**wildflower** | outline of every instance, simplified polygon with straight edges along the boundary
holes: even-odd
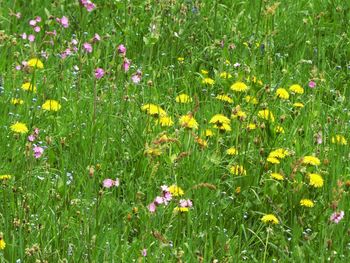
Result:
[[[215,83],[216,82],[212,79],[208,77],[206,79],[205,77],[202,81],[202,84],[214,85]]]
[[[69,21],[67,17],[66,16],[62,16],[62,18],[56,18],[56,21],[61,24],[64,28],[68,28],[69,26]]]
[[[179,122],[182,127],[193,129],[198,129],[198,123],[195,119],[191,114],[186,114],[188,115],[184,115],[180,117]]]
[[[175,98],[175,99],[177,103],[188,103],[192,102],[192,98],[188,95],[183,93],[179,95]]]
[[[187,207],[175,207],[174,210],[174,212],[181,212],[182,213],[190,211],[189,210],[189,208]]]
[[[236,194],[240,194],[241,192],[241,188],[239,185],[237,188],[236,186],[235,192]]]
[[[304,89],[299,85],[297,84],[293,84],[295,85],[290,86],[289,90],[294,93],[297,94],[302,94],[304,93]]]
[[[96,33],[95,32],[93,39],[92,38],[93,42],[99,42],[101,39],[100,35]]]
[[[258,102],[257,98],[256,98],[248,95],[244,98],[247,103],[250,103],[254,105],[258,104]]]
[[[344,211],[339,211],[341,212],[334,212],[330,217],[330,221],[335,223],[337,224],[343,219],[344,215]]]
[[[118,178],[115,179],[117,180],[113,180],[108,178],[109,179],[104,179],[102,185],[103,183],[103,187],[105,188],[109,188],[114,187],[112,186],[118,187],[120,183]]]
[[[256,124],[252,123],[250,123],[247,125],[247,129],[250,130],[255,130],[256,128]]]
[[[278,149],[277,149],[269,153],[268,157],[275,158],[283,159],[284,158],[290,154],[287,150],[280,148]]]
[[[206,129],[205,132],[205,137],[212,137],[214,134],[212,130],[208,129]]]
[[[131,76],[131,79],[134,84],[136,84],[140,83],[142,75],[142,72],[139,70],[137,70],[137,72]]]
[[[10,128],[13,132],[18,133],[24,134],[28,132],[28,128],[27,128],[26,124],[18,122],[14,123],[14,124],[10,126]]]
[[[240,106],[238,105],[237,107],[232,110],[232,113],[231,118],[234,119],[244,120],[247,116],[247,114],[245,112],[241,110]]]
[[[321,162],[320,161],[317,157],[311,156],[305,156],[304,158],[303,156],[303,159],[302,163],[305,164],[309,164],[315,166],[321,165],[320,164]]]
[[[126,50],[127,50],[125,46],[122,44],[120,44],[117,49],[118,53],[122,55],[123,56],[127,55],[126,54]]]
[[[302,206],[312,208],[314,206],[314,202],[312,200],[308,199],[301,199],[300,204]]]
[[[346,145],[347,145],[347,141],[345,137],[342,135],[335,135],[337,136],[333,136],[331,140],[333,144]]]
[[[271,178],[275,179],[276,180],[280,181],[284,180],[284,176],[279,173],[271,173]]]
[[[179,57],[177,58],[178,62],[183,63],[184,61],[184,57]]]
[[[273,113],[271,112],[267,109],[263,110],[260,110],[258,113],[258,117],[265,120],[269,121],[274,122],[275,119]]]
[[[128,59],[126,58],[124,58],[122,68],[123,66],[124,72],[127,72],[129,70],[131,63],[132,62]]]
[[[245,83],[241,82],[238,82],[234,83],[231,87],[230,86],[231,90],[239,92],[244,92],[248,90],[248,86]]]
[[[173,126],[174,122],[172,121],[171,117],[165,116],[163,116],[158,119],[160,120],[156,120],[156,124],[158,124],[159,122],[160,126],[164,127],[168,127]]]
[[[277,97],[284,100],[288,100],[289,98],[289,94],[286,89],[282,88],[278,88],[276,91],[276,97]]]
[[[159,106],[154,104],[144,104],[141,108],[141,110],[146,112],[149,115],[155,117],[162,117],[167,115],[165,111]]]
[[[282,126],[278,126],[275,128],[275,132],[277,133],[284,134],[285,132],[284,128]]]
[[[0,175],[0,181],[4,180],[8,180],[12,178],[12,176],[10,175]]]
[[[267,223],[278,224],[279,224],[279,221],[275,215],[271,214],[268,214],[264,215],[261,219],[261,221],[267,224]]]
[[[233,99],[228,96],[229,95],[222,94],[221,95],[217,95],[216,98],[216,99],[227,102],[228,103],[233,103]]]
[[[35,158],[37,159],[41,157],[44,151],[44,148],[43,148],[39,146],[34,145],[33,149],[34,155]]]
[[[89,12],[93,11],[96,7],[96,5],[89,0],[81,0],[81,4],[85,7],[88,12]]]
[[[22,99],[14,98],[11,99],[11,104],[16,105],[22,105],[24,102]]]
[[[144,154],[152,157],[160,156],[162,152],[161,151],[159,148],[147,148],[144,152]]]
[[[84,50],[88,53],[92,53],[93,49],[91,44],[87,42],[86,41],[83,45]]]
[[[311,80],[308,84],[309,87],[311,88],[315,88],[316,86],[316,82],[315,82]]]
[[[144,258],[145,257],[147,256],[147,249],[143,248],[145,249],[142,249],[141,254]]]
[[[156,205],[153,201],[152,203],[147,206],[149,207],[147,207],[150,212],[153,213],[156,211]]]
[[[231,174],[236,175],[246,175],[246,171],[242,165],[233,165],[235,166],[231,166],[230,169]]]
[[[28,38],[29,42],[34,42],[35,40],[35,36],[33,34],[29,34],[31,35],[28,35]]]
[[[273,164],[279,164],[280,163],[279,159],[278,159],[274,157],[268,157],[267,160],[267,162],[269,162]]]
[[[198,137],[197,139],[196,137],[196,141],[202,149],[207,147],[208,144],[206,140],[203,139]]]
[[[33,58],[31,59],[27,62],[27,66],[34,68],[43,69],[44,67],[43,63],[38,59],[37,58]]]
[[[35,93],[37,89],[36,90],[36,86],[31,84],[32,83],[27,82],[23,84],[22,84],[21,88],[26,91],[30,91]]]
[[[171,193],[171,195],[175,197],[182,196],[184,195],[184,191],[179,187],[175,185],[171,185],[167,190]]]
[[[310,173],[309,176],[310,181],[309,184],[314,187],[317,188],[319,188],[323,186],[324,182],[323,177],[322,179],[321,175],[314,173]]]
[[[201,74],[206,75],[210,72],[207,70],[202,69],[201,72]]]
[[[0,250],[4,250],[6,246],[6,243],[3,238],[3,234],[4,233],[0,232]]]
[[[226,154],[231,155],[237,155],[238,153],[237,149],[234,147],[230,147],[230,148],[226,150]]]
[[[42,109],[48,111],[56,111],[56,112],[61,109],[61,106],[58,101],[54,100],[46,100],[44,104],[42,105]]]
[[[95,71],[95,77],[96,79],[100,79],[104,76],[105,72],[102,68],[97,68]]]
[[[299,108],[303,108],[304,106],[304,104],[299,102],[297,102],[293,104],[294,107]]]
[[[186,207],[190,208],[193,207],[193,204],[191,200],[189,199],[180,199],[179,202],[179,206],[182,207]]]
[[[224,71],[225,72],[220,73],[220,77],[225,79],[229,79],[233,77],[232,76],[231,74]]]

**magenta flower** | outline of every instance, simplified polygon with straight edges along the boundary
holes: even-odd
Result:
[[[153,201],[151,204],[149,204],[147,208],[148,208],[149,212],[154,213],[156,210],[156,205]]]
[[[34,31],[38,33],[38,31],[39,33],[41,29],[40,26],[35,26],[34,29]]]
[[[122,44],[120,44],[117,49],[119,54],[120,54],[124,56],[126,55],[126,47]]]
[[[87,10],[89,12],[93,11],[96,7],[96,5],[89,0],[81,0],[81,3]]]
[[[181,199],[179,202],[180,207],[186,207],[191,208],[193,205],[192,201],[190,199],[184,200],[186,199]]]
[[[141,252],[141,255],[144,257],[148,256],[147,255],[147,249],[144,248]]]
[[[33,150],[34,152],[34,157],[37,159],[41,157],[44,151],[44,148],[43,148],[39,146],[34,146]]]
[[[122,66],[125,72],[127,72],[129,70],[131,63],[131,61],[129,59],[125,58],[124,57],[123,65]]]
[[[138,70],[135,74],[132,75],[131,79],[134,84],[136,84],[140,83],[142,75],[142,72]]]
[[[93,41],[96,42],[97,42],[101,40],[101,36],[100,38],[99,34],[95,33],[94,38],[93,36]]]
[[[35,20],[30,20],[29,23],[29,25],[33,27],[36,26],[37,21]]]
[[[61,24],[64,28],[68,28],[69,26],[69,21],[67,17],[63,16],[61,17],[63,18],[56,18],[56,21]]]
[[[310,88],[315,88],[316,86],[316,82],[315,82],[311,80],[308,85],[309,85]]]
[[[86,42],[83,44],[83,47],[87,53],[92,53],[92,51],[93,49],[91,44]]]
[[[103,182],[103,187],[108,188],[114,187],[112,186],[118,187],[120,183],[118,178],[117,177],[115,181],[111,179],[107,178],[109,179],[105,179]]]
[[[339,211],[341,212],[334,212],[330,217],[330,221],[332,221],[332,222],[337,224],[343,219],[344,215],[344,211]]]
[[[32,134],[28,136],[28,141],[33,142],[35,141],[36,137]]]
[[[35,40],[35,36],[31,34],[28,36],[28,40],[31,42],[34,42]]]
[[[101,79],[105,74],[105,71],[101,68],[97,68],[95,71],[95,76],[97,79]]]
[[[40,16],[36,16],[35,19],[36,22],[40,23],[42,20]]]

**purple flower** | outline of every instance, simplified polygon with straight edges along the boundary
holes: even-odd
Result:
[[[83,44],[83,47],[87,53],[92,53],[92,51],[93,49],[91,44],[86,42]]]
[[[315,82],[311,80],[308,85],[309,85],[310,88],[315,88],[316,86],[316,82]]]
[[[104,76],[105,72],[102,68],[97,68],[95,71],[95,77],[98,79],[100,79]]]
[[[129,70],[131,63],[131,61],[129,59],[125,58],[124,57],[123,66],[124,72],[127,72]]]
[[[126,47],[122,44],[120,44],[117,49],[119,54],[120,54],[124,56],[126,55]]]
[[[33,150],[34,152],[34,157],[37,159],[41,157],[44,151],[44,148],[43,148],[39,146],[34,146]]]
[[[334,212],[330,217],[330,221],[331,221],[337,224],[343,219],[344,215],[344,211],[339,211],[341,212]]]

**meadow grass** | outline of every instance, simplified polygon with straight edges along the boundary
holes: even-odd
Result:
[[[347,262],[350,256],[349,201],[350,182],[349,145],[350,2],[337,0],[300,1],[164,0],[96,0],[90,11],[83,1],[0,1],[0,176],[0,262],[342,262]],[[15,130],[12,125],[17,122],[25,124],[28,129]],[[229,123],[221,116],[215,124],[210,121],[217,113],[228,117]],[[33,58],[39,59],[44,66],[26,64]],[[23,82],[36,87],[36,92],[23,89]],[[175,100],[179,94],[188,94],[188,98],[180,99],[180,103]],[[233,90],[233,83],[242,82],[241,89]],[[103,69],[105,74],[95,75],[97,67]],[[305,156],[310,156],[315,163],[307,164]],[[54,107],[52,101],[45,105],[46,100],[55,100],[60,104]],[[169,186],[179,186],[184,193],[180,193]],[[226,95],[226,101],[217,99],[217,95]],[[130,60],[131,64],[127,71],[123,65]],[[301,205],[301,199],[308,199],[308,205]],[[32,33],[35,41],[27,40]],[[235,147],[231,155],[226,150]],[[194,118],[199,126],[192,126]],[[186,114],[187,120],[179,121]]]

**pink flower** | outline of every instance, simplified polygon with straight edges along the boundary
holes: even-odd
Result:
[[[28,40],[31,42],[34,42],[35,40],[35,36],[31,34],[28,36]]]
[[[40,26],[35,26],[34,29],[35,32],[40,32],[41,29]]]
[[[339,211],[341,212],[334,212],[330,217],[330,221],[331,221],[337,224],[343,219],[344,215],[344,211]]]
[[[142,75],[142,72],[138,70],[131,78],[133,83],[136,84],[140,83]]]
[[[102,68],[97,68],[95,71],[95,77],[98,79],[100,79],[104,76],[105,72]]]
[[[28,141],[33,142],[35,141],[36,137],[32,134],[28,136]]]
[[[64,59],[67,57],[71,55],[71,51],[68,47],[66,50],[61,53],[61,58]]]
[[[72,45],[76,46],[78,44],[78,40],[74,39],[73,38],[71,42],[72,44]]]
[[[96,7],[96,5],[89,0],[81,0],[82,5],[86,8],[88,12],[89,12],[93,11]]]
[[[118,187],[120,183],[119,184],[119,179],[117,178],[114,182],[114,180],[107,178],[109,179],[105,179],[103,182],[103,187],[107,188],[111,188],[113,186]]]
[[[310,88],[315,88],[316,86],[316,82],[315,82],[311,80],[308,85],[309,85]]]
[[[93,36],[93,41],[96,42],[97,42],[101,40],[101,36],[100,38],[99,34],[95,33],[94,38]]]
[[[43,21],[42,20],[40,16],[36,16],[35,19],[35,21],[39,23],[39,22]]]
[[[36,26],[37,21],[35,20],[30,20],[29,23],[29,25],[33,27]]]
[[[27,34],[26,33],[22,33],[21,36],[21,38],[25,40],[26,38],[27,40]]]
[[[43,148],[39,146],[34,146],[33,150],[34,152],[34,156],[36,159],[40,158],[44,151],[44,148]]]
[[[91,44],[86,42],[83,44],[83,47],[87,53],[92,53],[92,51],[93,49]]]
[[[192,201],[190,199],[184,200],[186,199],[182,199],[179,201],[180,207],[186,207],[191,208],[193,205]]]
[[[155,204],[160,205],[158,204],[163,204],[164,202],[164,198],[159,196],[157,196],[154,201]]]
[[[156,210],[156,205],[153,201],[152,203],[148,205],[148,210],[152,213],[154,213]]]
[[[21,71],[21,66],[20,65],[16,65],[15,69],[19,71],[20,69]]]
[[[144,248],[141,252],[141,255],[144,257],[148,256],[147,255],[147,249]]]
[[[124,56],[126,55],[126,47],[122,44],[120,44],[117,49],[119,54],[120,54]]]
[[[126,73],[129,69],[131,64],[131,61],[129,59],[125,58],[124,59],[123,64],[123,68]]]
[[[56,21],[61,24],[64,28],[68,28],[69,26],[69,21],[67,17],[63,16],[62,16],[61,20],[60,18],[56,18]]]

